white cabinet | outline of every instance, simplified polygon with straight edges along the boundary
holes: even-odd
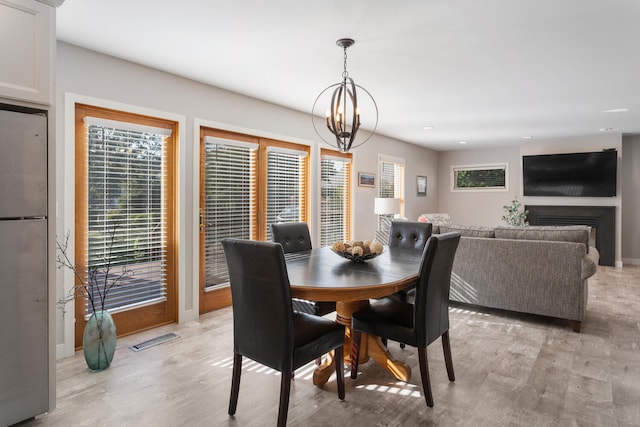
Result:
[[[31,102],[48,105],[52,104],[52,81],[55,50],[55,8],[35,0],[0,0],[0,98],[4,98]]]

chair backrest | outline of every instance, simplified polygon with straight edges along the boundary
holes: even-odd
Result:
[[[296,252],[311,250],[312,246],[309,229],[307,224],[303,222],[288,222],[284,223],[275,223],[271,224],[272,240],[281,244],[285,253]]]
[[[225,238],[222,242],[228,268],[232,297],[234,336],[234,351],[258,362],[277,370],[291,370],[294,341],[293,315],[289,281],[282,246],[277,243]]]
[[[414,322],[418,339],[418,345],[427,345],[442,335],[449,327],[449,317],[448,312],[450,287],[453,264],[460,238],[460,233],[453,232],[437,235],[432,235],[428,240],[423,253],[418,275],[414,307]]]
[[[431,223],[406,221],[392,221],[390,228],[389,235],[388,246],[393,247],[397,247],[423,249],[432,233],[432,229],[433,225]]]

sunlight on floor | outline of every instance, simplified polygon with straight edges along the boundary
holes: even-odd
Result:
[[[417,390],[418,387],[415,385],[402,382],[397,382],[391,385],[371,384],[366,384],[358,385],[354,388],[360,389],[379,392],[393,394],[397,394],[402,396],[419,397],[423,397],[420,391]]]
[[[268,375],[280,375],[279,371],[273,369],[249,359],[245,357],[243,360],[242,369],[243,373],[248,372],[260,373]],[[313,373],[316,367],[315,362],[310,362],[295,371],[295,378],[301,380],[311,380],[313,377]],[[233,357],[227,357],[219,360],[214,360],[210,362],[210,366],[215,367],[221,367],[229,369],[233,369]],[[332,376],[335,376],[335,372]]]

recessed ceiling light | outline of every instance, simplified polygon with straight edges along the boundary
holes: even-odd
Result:
[[[600,128],[599,131],[604,132],[613,130],[614,129],[609,127],[607,128]]]
[[[433,129],[433,126],[424,126],[423,129],[425,130],[429,130]]]
[[[614,108],[616,109],[611,109],[603,111],[605,113],[612,113],[625,112],[630,111],[626,108]]]
[[[466,144],[468,142],[466,141],[461,141],[458,143],[462,144]]]
[[[532,139],[532,136],[530,135],[526,135],[521,137],[524,139]]]

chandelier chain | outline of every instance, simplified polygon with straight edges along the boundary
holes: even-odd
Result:
[[[344,70],[342,74],[343,79],[349,78],[348,77],[349,75],[347,69],[347,48],[346,46],[342,49],[344,49]]]

